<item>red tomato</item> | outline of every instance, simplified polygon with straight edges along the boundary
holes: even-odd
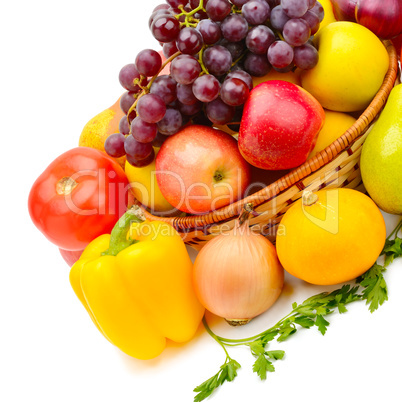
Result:
[[[67,250],[82,250],[88,243],[101,234],[109,233],[121,215],[126,211],[129,185],[124,171],[117,162],[101,151],[86,147],[77,147],[62,154],[53,161],[36,180],[31,189],[28,201],[29,213],[34,224],[46,237],[50,241],[60,248]]]
[[[71,267],[80,257],[83,251],[84,250],[66,250],[59,248],[59,251],[61,255],[67,264]]]

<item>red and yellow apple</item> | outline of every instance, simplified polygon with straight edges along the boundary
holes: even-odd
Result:
[[[325,115],[323,108],[314,97],[298,85],[283,80],[272,80],[260,84],[253,88],[244,106],[238,140],[239,149],[244,158],[252,165],[261,169],[274,170],[282,170],[294,168],[305,162],[316,141],[319,132],[324,123]]]
[[[202,214],[223,207],[242,198],[250,182],[250,167],[241,155],[238,149],[237,142],[232,136],[220,130],[200,125],[190,125],[183,128],[177,133],[166,140],[160,149],[156,159],[156,177],[159,188],[166,200],[179,210],[192,214]]]

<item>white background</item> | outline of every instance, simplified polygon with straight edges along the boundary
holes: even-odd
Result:
[[[195,338],[185,345],[167,348],[161,356],[151,361],[138,361],[126,356],[108,342],[97,331],[71,289],[68,279],[69,269],[60,256],[57,248],[49,243],[31,222],[27,210],[28,192],[35,179],[56,156],[77,145],[82,128],[89,119],[114,103],[123,91],[117,79],[120,68],[133,60],[139,51],[148,47],[160,49],[148,30],[148,16],[160,0],[137,1],[72,0],[64,2],[42,0],[32,1],[4,2],[1,8],[0,36],[1,40],[0,85],[1,107],[1,232],[2,252],[0,278],[0,353],[1,377],[0,400],[10,402],[38,399],[43,402],[58,401],[173,401],[190,402],[194,396],[193,388],[217,372],[225,357],[219,345],[201,328]],[[226,383],[209,399],[215,402],[254,400],[334,401],[355,399],[394,401],[401,400],[402,350],[400,330],[402,295],[402,262],[391,265],[386,275],[389,288],[389,301],[372,315],[363,303],[351,305],[347,314],[329,316],[330,326],[324,337],[315,329],[301,331],[279,347],[286,351],[286,359],[276,363],[276,372],[268,374],[268,379],[263,383],[252,370],[253,359],[246,348],[230,348],[229,353],[243,365],[234,383]],[[243,328],[234,329],[215,319],[211,322],[216,332],[234,338],[255,334],[272,325],[288,311],[293,301],[299,301],[326,288],[303,285],[300,281],[288,278],[288,283],[280,300],[272,309]],[[396,224],[398,217],[384,214],[389,229]]]

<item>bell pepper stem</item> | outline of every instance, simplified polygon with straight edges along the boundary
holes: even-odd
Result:
[[[102,255],[107,255],[116,256],[119,252],[138,241],[134,239],[128,238],[127,234],[130,229],[132,222],[141,223],[145,221],[145,217],[140,207],[136,206],[133,206],[122,215],[115,225],[111,232],[109,247]]]

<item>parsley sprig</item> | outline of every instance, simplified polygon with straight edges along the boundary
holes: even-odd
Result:
[[[213,332],[204,318],[203,323],[207,331],[216,342],[221,345],[226,355],[226,360],[217,373],[193,390],[197,393],[193,402],[200,402],[208,397],[212,392],[226,381],[233,381],[237,374],[237,370],[241,367],[239,363],[230,357],[227,351],[227,346],[247,346],[254,357],[253,371],[264,381],[267,377],[267,373],[275,371],[274,362],[283,358],[286,353],[282,350],[269,350],[268,346],[271,341],[283,342],[302,328],[308,329],[314,327],[324,336],[330,323],[325,318],[335,312],[342,314],[348,311],[345,305],[357,301],[365,301],[369,306],[369,311],[372,313],[388,299],[387,287],[384,276],[388,266],[395,258],[402,256],[402,238],[397,236],[402,227],[402,219],[387,238],[381,254],[385,256],[383,265],[376,263],[365,273],[357,279],[354,285],[347,284],[331,292],[323,292],[308,298],[300,304],[293,303],[291,312],[281,319],[272,327],[254,336],[241,339],[233,339],[221,337]]]

